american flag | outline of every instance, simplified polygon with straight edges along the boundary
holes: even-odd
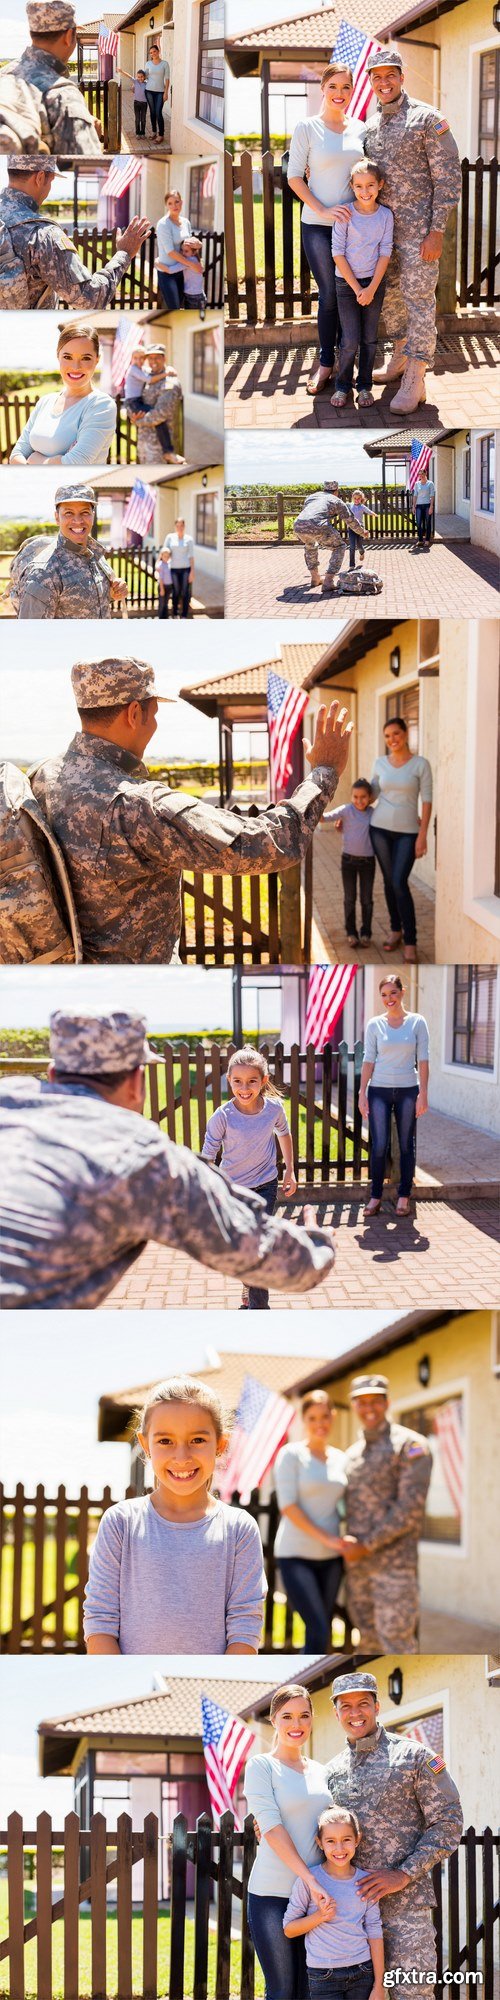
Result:
[[[119,39],[118,34],[115,30],[108,29],[104,23],[100,23],[98,33],[98,53],[104,55],[111,55],[114,59],[117,56]]]
[[[372,91],[372,85],[366,66],[368,59],[379,50],[380,45],[346,20],[342,20],[331,58],[333,62],[344,62],[353,71],[353,95],[349,108],[349,119],[365,120]]]
[[[293,742],[308,704],[309,695],[295,688],[275,672],[269,671],[267,679],[267,702],[271,793],[274,798],[283,790],[292,768],[290,753]]]
[[[132,182],[141,172],[143,162],[139,157],[122,155],[114,159],[105,180],[100,189],[100,195],[116,200],[120,198]]]
[[[111,368],[112,386],[113,390],[120,391],[123,385],[130,362],[132,353],[142,344],[142,331],[128,315],[120,315],[114,338]]]
[[[233,1716],[204,1694],[201,1698],[203,1745],[207,1780],[214,1820],[216,1823],[226,1810],[233,1811],[237,1827],[241,1829],[241,1819],[235,1808],[235,1796],[239,1775],[256,1741],[255,1736],[241,1719]]]
[[[410,492],[416,488],[418,478],[422,473],[426,473],[432,453],[432,446],[423,445],[419,440],[413,438],[411,444],[411,453],[408,470],[408,487]]]
[[[234,1492],[238,1491],[242,1504],[247,1504],[254,1488],[258,1487],[271,1467],[293,1421],[294,1409],[290,1402],[261,1383],[258,1378],[247,1374],[245,1377],[226,1459],[218,1477],[219,1493],[222,1500],[229,1500]]]
[[[123,527],[142,535],[146,535],[155,509],[155,492],[141,480],[137,478],[134,480],[132,489],[124,516]]]
[[[463,1509],[464,1487],[464,1454],[461,1406],[458,1399],[448,1401],[433,1413],[433,1426],[438,1442],[440,1462],[448,1491],[456,1515],[460,1518]]]
[[[421,1719],[407,1725],[401,1733],[404,1736],[421,1743],[439,1757],[443,1756],[443,1716],[442,1711],[437,1711]]]
[[[202,198],[207,199],[215,198],[217,177],[217,166],[214,161],[207,166],[203,179],[201,191]]]
[[[334,966],[316,965],[309,970],[305,1032],[306,1044],[311,1042],[319,1053],[331,1037],[356,975],[357,966]]]

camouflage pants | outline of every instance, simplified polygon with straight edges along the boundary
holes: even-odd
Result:
[[[423,1973],[436,1973],[436,1948],[434,1927],[431,1908],[427,1907],[401,1913],[391,1920],[390,1907],[395,1898],[385,1899],[381,1911],[385,1956],[385,1971],[395,1971],[398,1967],[403,1971],[415,1971]],[[404,1994],[405,1988],[403,1982],[400,1989],[397,1985],[388,1989],[396,1994],[400,1991]],[[431,1994],[432,1988],[426,1984],[421,1990],[422,1994]],[[389,1912],[386,1918],[385,1909]]]
[[[384,326],[390,339],[405,338],[406,356],[432,364],[436,343],[436,290],[439,272],[439,262],[426,263],[420,258],[414,234],[414,219],[412,218],[412,244],[397,243],[387,271],[383,311]],[[422,224],[422,238],[426,229]]]
[[[344,553],[344,546],[336,532],[326,527],[313,530],[295,525],[295,533],[303,545],[306,565],[308,570],[311,574],[318,569],[319,561],[319,548],[326,548],[330,549],[330,557],[325,574],[326,578],[335,578],[341,569]],[[336,536],[336,541],[332,542],[332,531]]]
[[[419,1608],[419,1597],[417,1569],[413,1565],[401,1569],[376,1566],[361,1562],[346,1568],[346,1588],[349,1617],[360,1633],[361,1651],[418,1653],[417,1631]]]

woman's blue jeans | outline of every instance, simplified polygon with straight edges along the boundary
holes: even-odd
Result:
[[[181,619],[187,619],[191,600],[190,568],[186,566],[182,568],[173,567],[171,572],[172,580],[172,616],[175,620],[179,614],[179,604]]]
[[[283,1919],[288,1901],[286,1897],[256,1895],[250,1892],[248,1896],[248,1924],[254,1948],[264,1974],[266,2000],[308,2000],[308,1985],[304,1938],[287,1939],[283,1930]]]
[[[309,1968],[309,1990],[310,2000],[368,2000],[373,1987],[374,1975],[372,1963],[370,1962],[327,1970],[316,1968]]]
[[[331,1627],[333,1610],[337,1600],[343,1569],[342,1557],[334,1557],[330,1560],[318,1561],[296,1557],[280,1558],[279,1566],[287,1597],[293,1608],[303,1619],[305,1626],[305,1642],[304,1651],[308,1654],[318,1654],[325,1655],[331,1653]]]
[[[347,393],[352,389],[355,359],[358,353],[357,387],[359,391],[371,391],[379,322],[385,287],[384,280],[378,286],[373,301],[365,307],[359,305],[352,287],[337,272],[336,281],[337,302],[341,329],[339,367],[336,379],[336,388]],[[371,280],[367,278],[359,281],[361,285],[368,286]]]
[[[400,1150],[400,1181],[398,1195],[406,1198],[410,1196],[415,1172],[416,1148],[416,1103],[419,1091],[419,1085],[392,1087],[373,1086],[371,1082],[368,1089],[369,1127],[371,1146],[371,1183],[373,1199],[381,1199],[383,1192],[385,1167],[390,1138],[391,1114],[394,1110]]]
[[[156,91],[146,88],[146,99],[150,114],[153,134],[156,135],[157,127],[160,138],[164,139],[163,98],[163,90]]]
[[[255,1188],[253,1192],[257,1193],[264,1201],[267,1213],[271,1215],[275,1212],[278,1192],[278,1176],[272,1178],[272,1180]],[[268,1290],[260,1287],[250,1286],[248,1294],[248,1303],[249,1309],[269,1309],[269,1294]]]
[[[184,299],[184,275],[182,271],[170,274],[163,271],[157,271],[158,288],[165,307],[170,311],[176,311],[182,307]]]
[[[302,224],[302,233],[305,255],[319,292],[318,313],[318,327],[320,346],[320,365],[333,369],[340,331],[337,301],[335,270],[331,246],[331,225]]]
[[[375,826],[371,823],[370,836],[375,855],[382,871],[386,903],[393,933],[402,932],[405,945],[414,947],[417,938],[415,908],[408,881],[415,860],[416,833],[399,833]]]
[[[421,545],[426,541],[430,543],[432,534],[432,514],[429,503],[419,503],[417,500],[416,509],[416,517],[418,540]]]

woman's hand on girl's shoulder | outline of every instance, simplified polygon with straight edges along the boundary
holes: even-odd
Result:
[[[347,204],[337,204],[332,207],[325,207],[323,211],[323,220],[326,222],[335,222],[338,220],[348,222],[352,212],[351,206]]]

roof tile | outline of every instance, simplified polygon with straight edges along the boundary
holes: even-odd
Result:
[[[202,1679],[184,1674],[170,1680],[166,1692],[152,1692],[137,1698],[82,1710],[42,1721],[39,1725],[39,1735],[57,1740],[72,1739],[79,1736],[106,1735],[121,1737],[132,1734],[138,1736],[186,1736],[199,1737],[201,1733],[201,1691],[207,1692],[213,1700],[237,1715],[276,1683],[271,1678],[268,1683],[253,1679],[239,1681],[231,1684],[226,1680],[204,1675]]]

